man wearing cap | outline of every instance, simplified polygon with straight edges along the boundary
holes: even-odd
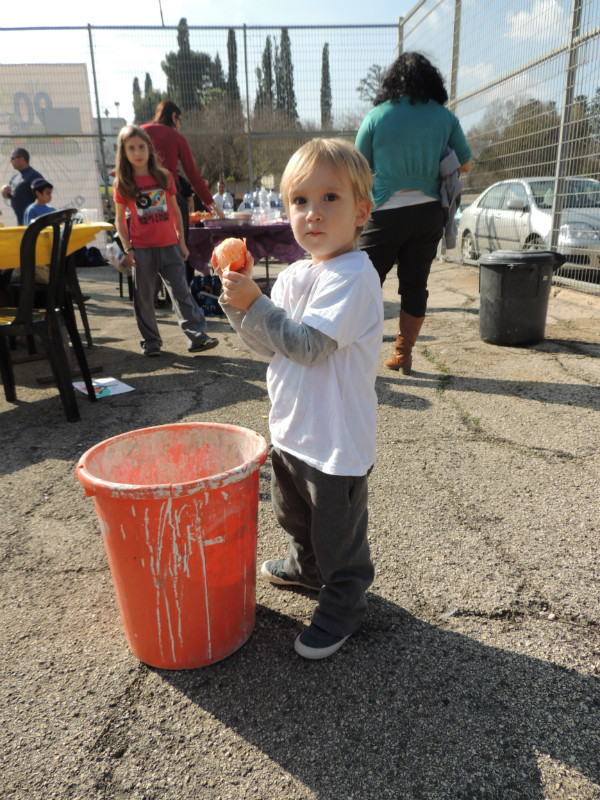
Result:
[[[24,215],[24,224],[28,225],[35,219],[41,216],[55,211],[56,209],[48,204],[52,199],[52,194],[53,186],[45,178],[37,178],[31,183],[31,188],[35,201],[26,208]]]
[[[11,205],[16,216],[18,225],[24,225],[24,212],[31,203],[31,198],[32,194],[31,185],[33,181],[43,177],[39,172],[31,167],[29,163],[30,157],[27,150],[23,148],[16,148],[11,155],[11,162],[13,166],[17,171],[11,179],[9,184],[3,186],[1,192],[3,197],[10,200]]]

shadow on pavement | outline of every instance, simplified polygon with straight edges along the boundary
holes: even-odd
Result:
[[[484,645],[470,637],[426,624],[380,596],[371,595],[368,624],[335,656],[323,662],[305,662],[293,653],[291,644],[299,629],[289,618],[259,605],[256,631],[246,645],[228,659],[203,670],[172,672],[154,670],[172,687],[256,747],[313,790],[320,800],[406,798],[421,800],[445,797],[454,800],[541,800],[544,796],[537,759],[546,755],[575,768],[597,783],[600,778],[600,682],[549,662]]]
[[[378,376],[376,386],[379,402],[393,406],[398,405],[406,393],[401,391],[389,392],[387,388],[392,387],[397,389],[422,388],[439,388],[442,381],[445,391],[470,393],[475,392],[485,395],[499,395],[509,397],[520,397],[545,403],[598,409],[598,386],[577,384],[569,385],[564,383],[487,378],[477,378],[452,375],[425,373],[413,369],[412,375],[396,377],[397,373],[392,373],[388,376]]]

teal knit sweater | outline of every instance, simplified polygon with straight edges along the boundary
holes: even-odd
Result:
[[[405,189],[417,189],[441,201],[439,165],[448,144],[455,152],[462,166],[471,159],[471,151],[457,117],[445,107],[432,100],[425,103],[417,100],[413,105],[409,97],[402,97],[397,103],[387,101],[373,108],[367,115],[360,126],[356,139],[356,146],[367,159],[374,173],[374,185],[372,195],[374,209],[383,204],[394,192]]]

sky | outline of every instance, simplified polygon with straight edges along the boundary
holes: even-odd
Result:
[[[57,31],[49,38],[46,32],[26,31],[34,24],[40,28],[60,26],[80,28],[89,24],[95,27],[94,41],[99,100],[103,112],[133,122],[132,83],[135,76],[143,84],[145,73],[149,73],[156,89],[165,91],[167,79],[159,66],[166,52],[176,49],[176,34],[172,31],[184,16],[191,28],[222,28],[224,33],[194,33],[192,47],[214,56],[218,46],[221,59],[226,62],[226,29],[248,25],[249,79],[250,97],[255,95],[255,61],[259,64],[265,38],[265,26],[273,26],[278,35],[282,26],[391,25],[381,47],[374,52],[359,34],[357,47],[336,48],[336,35],[321,28],[319,32],[292,33],[292,49],[304,48],[303,59],[296,55],[296,63],[317,64],[318,75],[303,79],[298,68],[295,76],[298,109],[301,119],[314,121],[320,116],[319,92],[312,89],[320,82],[321,50],[316,55],[308,50],[322,40],[331,42],[331,78],[335,97],[334,112],[348,104],[340,95],[341,81],[351,84],[351,95],[373,61],[391,64],[397,53],[397,49],[387,47],[388,41],[397,42],[393,32],[400,15],[408,13],[415,6],[416,0],[348,0],[343,5],[337,0],[305,0],[301,3],[271,3],[259,0],[147,0],[143,4],[121,0],[103,0],[97,3],[70,3],[60,0],[58,7],[69,11],[57,14],[55,4],[34,0],[35,12],[24,19],[20,4],[5,0],[0,18],[3,64],[27,63],[36,64],[81,61],[89,61],[89,43],[87,32],[71,33]],[[154,31],[138,32],[134,38],[126,31],[112,33],[100,27],[153,26]],[[18,34],[7,33],[5,29],[14,27],[24,31]],[[237,42],[240,54],[242,49],[242,35],[238,31]],[[21,86],[20,90],[31,94],[31,87]],[[164,34],[158,30],[163,24],[169,31]],[[258,40],[260,36],[260,54],[255,52]],[[369,33],[371,43],[376,34]]]
[[[27,5],[27,15],[23,13],[23,5],[4,0],[1,21],[1,27],[49,26],[56,25],[76,26],[87,25],[176,25],[182,17],[186,17],[189,25],[302,25],[392,23],[415,6],[417,0],[346,0],[343,4],[336,0],[304,0],[300,3],[272,3],[264,0],[147,0],[143,3],[118,0],[104,0],[98,3],[67,3],[63,0],[56,3],[34,1]],[[64,8],[66,13],[57,13],[57,9]]]

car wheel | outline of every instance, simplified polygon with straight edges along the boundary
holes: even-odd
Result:
[[[524,249],[529,250],[545,250],[546,246],[542,238],[538,234],[534,234],[529,237],[524,246]]]
[[[461,245],[461,254],[463,260],[472,261],[477,260],[479,254],[476,252],[474,239],[471,233],[467,231],[463,235]]]

